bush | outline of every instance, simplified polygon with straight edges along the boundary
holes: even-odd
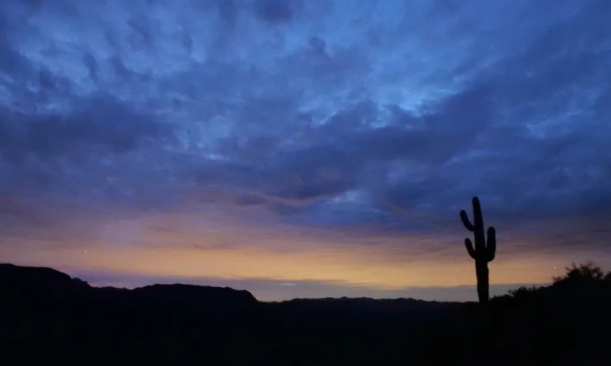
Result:
[[[568,282],[587,281],[600,281],[605,280],[605,275],[602,269],[591,262],[587,262],[578,266],[573,263],[571,267],[566,268],[567,272],[565,276],[559,277],[554,277],[554,283]],[[611,274],[610,272],[606,277],[606,278],[610,278]]]

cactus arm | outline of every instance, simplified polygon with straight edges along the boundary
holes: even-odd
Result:
[[[465,246],[468,252],[468,254],[472,257],[470,258],[476,259],[476,252],[470,239],[469,238],[465,238]]]
[[[487,248],[486,246],[487,254],[487,258],[488,262],[490,262],[494,260],[496,251],[496,237],[495,228],[493,227],[489,227],[487,235],[488,236],[487,241]]]
[[[461,210],[460,213],[460,217],[462,221],[462,222],[466,229],[473,232],[475,229],[474,225],[470,222],[466,212],[463,210]]]

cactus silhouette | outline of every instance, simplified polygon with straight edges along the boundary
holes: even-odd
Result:
[[[495,257],[496,247],[496,235],[494,227],[489,227],[487,231],[487,239],[484,232],[484,225],[481,207],[478,197],[474,197],[472,200],[474,220],[473,223],[470,222],[466,212],[463,210],[460,211],[460,217],[466,229],[474,233],[475,247],[469,238],[465,238],[465,245],[469,254],[475,261],[477,280],[477,291],[480,304],[484,305],[487,304],[489,297],[489,277],[488,262],[492,262]]]

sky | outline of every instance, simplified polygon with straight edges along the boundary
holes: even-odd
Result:
[[[272,301],[303,297],[403,297],[457,301],[476,300],[474,265],[462,242],[468,235],[457,214],[464,208],[471,214],[471,196],[481,197],[485,224],[496,226],[498,254],[490,266],[493,295],[521,285],[547,284],[570,264],[590,260],[611,271],[611,102],[611,1],[599,0],[356,1],[352,0],[0,0],[0,262],[53,267],[101,286],[135,287],[155,283],[187,283],[245,288],[262,300]]]

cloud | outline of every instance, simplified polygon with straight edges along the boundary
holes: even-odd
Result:
[[[124,153],[137,148],[140,143],[151,139],[162,144],[164,139],[171,139],[171,128],[154,120],[154,115],[142,115],[108,96],[103,95],[84,102],[68,115],[54,114],[29,114],[4,110],[1,117],[0,127],[1,145],[0,151],[5,159],[21,160],[27,155],[32,155],[42,160],[57,157],[79,157],[94,151],[99,147],[113,153]],[[54,89],[55,82],[49,74],[44,74],[50,89]]]
[[[301,19],[296,14],[318,10],[318,6],[296,1],[256,1],[249,5],[221,1],[213,6],[181,7],[170,16],[162,3],[153,3],[149,16],[137,10],[146,3],[128,6],[118,2],[98,6],[96,14],[88,13],[83,31],[68,43],[61,37],[82,24],[68,21],[64,27],[50,28],[69,11],[82,12],[81,4],[67,1],[57,5],[44,3],[5,6],[6,14],[28,14],[34,21],[3,37],[4,57],[3,157],[10,160],[30,154],[42,158],[79,156],[103,146],[109,157],[131,151],[149,154],[153,144],[165,146],[168,153],[177,154],[176,168],[202,185],[225,183],[239,194],[264,196],[284,200],[329,200],[360,190],[376,206],[408,207],[421,204],[443,209],[472,193],[483,192],[500,204],[524,201],[538,195],[545,205],[554,206],[546,192],[565,191],[570,197],[570,182],[581,174],[597,176],[588,190],[605,189],[594,184],[607,176],[606,156],[595,157],[587,174],[580,165],[589,144],[597,145],[608,130],[599,120],[609,116],[599,101],[606,94],[604,66],[607,60],[604,20],[598,15],[605,4],[594,1],[562,10],[547,1],[537,5],[529,16],[494,5],[459,4],[452,11],[460,16],[449,23],[450,11],[443,6],[404,5],[412,10],[400,23],[390,16],[399,3],[372,8],[367,34],[375,33],[376,43],[343,35],[343,20],[333,29],[327,27],[341,9],[347,19],[356,18],[360,9],[349,10],[336,4],[318,19]],[[217,55],[205,32],[194,32],[190,10],[220,21],[246,37]],[[250,15],[272,23],[288,23],[290,37],[263,41],[275,31],[247,20]],[[505,182],[524,172],[528,191],[519,192]],[[504,21],[469,25],[469,21],[486,12]],[[508,26],[518,16],[522,25],[533,27],[529,33]],[[425,39],[440,43],[437,49],[414,47]],[[388,70],[389,65],[405,86],[384,78]],[[239,51],[262,47],[258,55],[238,57]],[[543,24],[533,15],[553,9]],[[409,76],[394,60],[403,58],[410,69]],[[415,31],[401,39],[394,34],[409,29]],[[53,57],[46,56],[43,44],[51,45]],[[519,154],[512,148],[518,143],[524,151]],[[380,174],[373,182],[367,175]],[[428,26],[416,14],[424,14]],[[417,62],[430,57],[428,65]],[[386,15],[387,25],[377,16]],[[3,25],[13,19],[5,15]],[[495,25],[494,32],[483,33]]]
[[[255,15],[268,22],[273,23],[281,23],[291,21],[297,9],[301,4],[302,0],[290,0],[286,1],[276,0],[257,0],[255,3]]]

